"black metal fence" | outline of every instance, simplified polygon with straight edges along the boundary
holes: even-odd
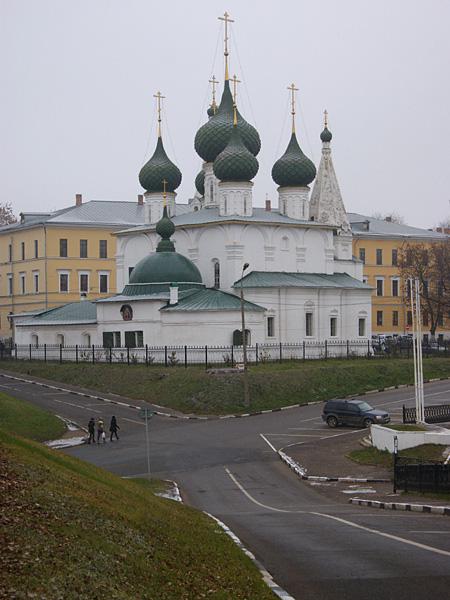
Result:
[[[406,493],[410,490],[444,492],[450,491],[450,464],[438,463],[425,463],[410,458],[398,457],[395,467],[395,480],[397,489],[403,489]]]
[[[446,404],[442,405],[425,406],[424,408],[425,423],[435,423],[450,422],[450,404]],[[416,424],[416,407],[406,407],[403,404],[403,424]]]

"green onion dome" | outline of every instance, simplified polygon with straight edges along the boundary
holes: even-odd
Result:
[[[195,150],[205,162],[213,162],[226,146],[230,138],[233,128],[233,100],[228,80],[226,80],[220,105],[213,116],[199,129],[195,137]],[[249,151],[255,156],[259,153],[261,147],[261,143],[259,135],[256,129],[251,125],[237,112],[237,126],[242,136],[242,140]]]
[[[306,186],[313,181],[316,175],[316,169],[313,163],[302,151],[298,143],[295,132],[293,132],[287,148],[283,156],[276,161],[272,169],[272,179],[281,187],[302,187]]]
[[[198,192],[201,196],[204,196],[205,188],[204,184],[205,182],[205,174],[203,170],[197,174],[197,175],[195,179],[195,186]]]
[[[168,216],[166,207],[164,207],[163,216],[156,226],[156,231],[162,238],[159,243],[155,253],[145,257],[138,262],[131,273],[129,283],[125,288],[124,295],[135,295],[146,290],[135,284],[168,284],[172,283],[187,284],[202,284],[202,278],[200,272],[194,263],[186,257],[176,252],[173,243],[170,239],[175,230],[175,226]]]
[[[139,174],[139,180],[142,187],[148,192],[163,192],[163,180],[167,181],[166,188],[166,192],[172,192],[180,185],[182,177],[181,173],[177,166],[168,158],[163,145],[162,138],[159,136],[154,154],[142,168]]]
[[[322,132],[321,131],[320,138],[322,142],[330,142],[332,138],[332,134],[326,126]]]
[[[238,125],[233,127],[232,133],[228,143],[222,152],[216,158],[213,165],[213,170],[216,177],[221,181],[248,181],[252,180],[258,171],[259,166],[256,157],[248,150],[243,141],[241,132]]]
[[[214,116],[217,111],[217,107],[212,105],[211,104],[207,110],[207,114],[209,118],[210,117]]]

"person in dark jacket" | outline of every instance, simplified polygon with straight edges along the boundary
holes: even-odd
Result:
[[[117,432],[120,428],[117,423],[116,417],[112,416],[109,429],[110,433],[110,440],[112,443],[113,439],[114,434],[115,436],[118,441],[119,439],[118,434]]]
[[[93,417],[90,418],[88,425],[88,430],[89,436],[88,443],[91,444],[91,442],[95,444],[95,421]]]

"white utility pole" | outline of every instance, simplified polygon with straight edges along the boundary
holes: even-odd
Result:
[[[413,332],[413,349],[414,371],[415,394],[416,416],[416,423],[425,423],[424,408],[423,370],[422,349],[421,307],[420,297],[419,280],[410,278],[409,280],[410,288],[410,296]]]

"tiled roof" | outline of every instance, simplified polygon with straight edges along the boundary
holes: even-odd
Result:
[[[182,311],[240,311],[241,307],[240,298],[236,295],[224,292],[214,288],[208,288],[195,292],[180,300],[177,304],[164,307],[160,310],[165,312]],[[265,308],[256,304],[244,300],[244,307],[246,311],[264,311]]]
[[[367,216],[355,213],[346,213],[350,222],[353,234],[357,236],[372,236],[416,238],[443,240],[448,237],[444,234],[424,229],[409,226]]]
[[[242,287],[247,288],[286,287],[319,288],[347,288],[367,290],[372,290],[371,286],[364,283],[357,279],[352,277],[345,273],[326,274],[314,273],[280,272],[272,272],[254,271],[242,278]],[[241,279],[232,284],[234,288],[241,288]]]
[[[97,320],[96,304],[85,299],[85,301],[69,303],[40,313],[31,318],[18,323],[17,326],[49,325],[53,325],[90,324],[95,324]]]

